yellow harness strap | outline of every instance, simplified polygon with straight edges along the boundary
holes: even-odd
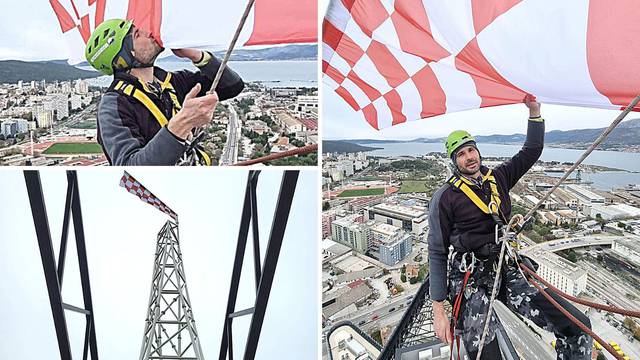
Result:
[[[120,80],[113,89],[120,91],[129,96],[132,96],[143,104],[151,113],[160,125],[162,128],[168,124],[168,120],[164,114],[148,96],[145,92],[135,88],[132,84],[126,84],[124,81]],[[168,93],[173,103],[172,112],[172,116],[175,116],[178,111],[182,108],[174,89],[170,81],[172,73],[168,72],[164,80],[161,84],[161,91],[168,90]],[[211,166],[211,160],[207,153],[200,149],[196,149],[201,156],[207,166]],[[148,92],[150,92],[150,90],[144,82],[139,81],[143,88]]]
[[[501,202],[495,181],[495,177],[491,174],[491,170],[489,170],[486,175],[483,175],[483,181],[489,181],[491,192],[491,201],[486,205],[468,185],[472,183],[468,179],[452,176],[448,181],[449,183],[458,188],[483,212],[490,215],[498,215],[498,210]]]

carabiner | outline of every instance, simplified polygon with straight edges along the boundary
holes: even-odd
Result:
[[[475,253],[471,252],[465,252],[462,256],[460,265],[459,266],[459,271],[465,273],[468,271],[473,272],[475,268],[475,264],[476,260]],[[471,256],[471,261],[469,264],[468,260],[468,257],[466,257],[470,254]]]

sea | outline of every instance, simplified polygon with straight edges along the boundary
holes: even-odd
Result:
[[[640,153],[636,153],[596,150],[582,163],[592,165],[596,165],[619,169],[618,171],[606,171],[594,173],[582,172],[582,180],[593,182],[594,187],[601,190],[610,190],[614,187],[621,187],[630,184],[640,184]],[[357,142],[362,145],[383,148],[367,152],[370,156],[398,156],[402,155],[413,156],[419,156],[431,152],[444,152],[443,144],[437,143],[408,142],[404,143],[375,143]],[[575,163],[585,150],[554,148],[546,146],[540,159],[544,161],[554,161]],[[478,144],[481,155],[489,157],[509,157],[515,155],[520,149],[521,145],[487,144]],[[549,175],[560,177],[563,174],[551,173]]]
[[[242,77],[245,82],[261,82],[266,86],[270,88],[275,87],[318,87],[317,61],[313,60],[311,61],[231,61],[227,64]],[[158,66],[164,69],[172,71],[186,69],[194,71],[197,70],[190,62],[170,61],[159,61]],[[88,79],[89,84],[93,86],[108,87],[112,80],[112,76],[101,76],[97,78]],[[91,67],[78,67],[82,69],[91,70]]]

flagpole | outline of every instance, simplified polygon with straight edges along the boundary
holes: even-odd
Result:
[[[232,40],[223,59],[214,79],[211,87],[209,93],[214,92],[222,76],[224,70],[237,41],[252,7],[255,1],[256,0],[249,0],[246,7]]]

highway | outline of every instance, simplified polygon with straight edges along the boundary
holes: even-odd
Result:
[[[330,324],[324,328],[324,332],[328,331],[334,323],[344,320],[349,320],[355,325],[361,328],[363,331],[368,332],[374,328],[376,329],[381,326],[392,325],[396,325],[399,321],[407,308],[410,304],[413,298],[414,294],[407,294],[395,298],[378,306],[368,307],[364,309],[348,315],[344,317],[336,319]]]
[[[613,240],[621,239],[625,236],[612,236],[601,235],[597,236],[587,236],[581,237],[560,239],[542,242],[532,246],[530,246],[520,251],[523,255],[534,252],[538,249],[542,249],[543,251],[554,252],[571,249],[573,248],[595,246],[611,246]]]
[[[640,308],[640,301],[632,300],[628,295],[635,299],[640,299],[640,292],[629,283],[623,280],[598,264],[590,261],[581,260],[578,264],[588,270],[587,287],[591,289],[600,297],[612,305],[626,309],[636,309]]]
[[[227,107],[229,111],[229,120],[227,130],[227,139],[220,162],[220,165],[231,165],[237,162],[239,142],[241,138],[241,124],[239,120],[237,112],[233,106],[230,103]]]

